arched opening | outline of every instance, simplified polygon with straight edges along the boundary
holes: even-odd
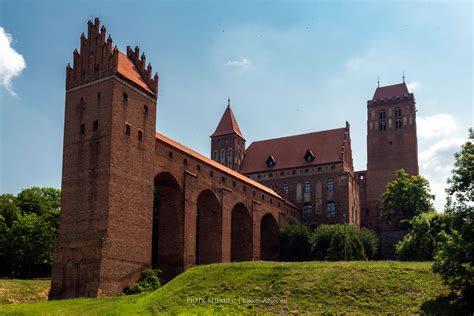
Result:
[[[219,262],[221,261],[222,219],[220,204],[215,195],[211,190],[205,190],[198,195],[197,204],[196,238],[196,264],[205,264]]]
[[[77,276],[73,261],[71,260],[70,260],[66,263],[64,275],[65,280],[64,293],[64,297],[65,299],[72,298],[76,297],[76,290]]]
[[[156,176],[154,180],[153,224],[152,239],[152,267],[160,269],[163,273],[163,277],[166,282],[180,273],[184,270],[183,254],[184,240],[183,228],[184,216],[184,200],[182,191],[176,179],[169,173],[164,172]]]
[[[253,247],[252,226],[252,220],[250,212],[244,204],[239,203],[234,206],[232,210],[231,227],[231,261],[247,261],[252,260]]]
[[[280,248],[280,242],[279,229],[278,224],[273,215],[268,213],[262,217],[260,225],[260,242],[261,256],[261,260],[275,261],[279,260]]]
[[[78,266],[78,271],[77,276],[78,274],[77,283],[77,290],[76,288],[77,297],[84,297],[87,295],[86,288],[88,280],[87,273],[87,269],[86,262],[85,258],[82,258],[79,263]]]

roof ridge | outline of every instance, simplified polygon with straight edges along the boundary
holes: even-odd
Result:
[[[303,136],[321,133],[334,131],[346,129],[346,127],[341,127],[343,128],[337,128],[319,131],[305,133],[292,135],[279,137],[272,138],[254,141],[250,144],[265,142],[267,141],[280,140],[288,138]]]

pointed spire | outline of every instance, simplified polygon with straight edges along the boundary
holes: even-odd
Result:
[[[220,136],[225,135],[232,134],[236,134],[240,137],[245,140],[241,132],[234,115],[232,110],[230,107],[230,99],[229,97],[227,107],[215,131],[211,136],[212,137]]]

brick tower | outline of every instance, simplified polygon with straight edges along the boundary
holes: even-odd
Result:
[[[228,105],[215,131],[211,136],[211,158],[216,161],[234,170],[239,171],[245,152],[245,140],[240,130],[230,105],[230,99],[228,99]]]
[[[402,168],[407,172],[413,175],[418,175],[419,171],[418,164],[418,154],[416,124],[416,111],[414,95],[408,91],[406,84],[402,83],[377,88],[372,99],[367,101],[367,112],[368,116],[367,125],[367,155],[366,210],[362,212],[363,220],[371,226],[380,230],[390,229],[379,219],[381,208],[380,197],[385,190],[387,183],[395,179],[395,172]]]
[[[106,30],[97,17],[94,22],[88,21],[88,34],[81,36],[80,52],[74,51],[73,66],[68,65],[66,69],[66,88],[62,188],[61,223],[55,251],[50,299],[78,297],[92,297],[117,293],[137,280],[141,271],[151,265],[151,253],[153,181],[153,163],[155,143],[156,106],[158,87],[158,75],[152,76],[151,64],[146,65],[145,54],[139,55],[139,48],[132,49],[128,46],[126,55],[114,47],[110,35],[106,39]]]

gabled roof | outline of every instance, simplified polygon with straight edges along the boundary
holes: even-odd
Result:
[[[221,136],[235,133],[243,139],[244,139],[236,120],[232,110],[231,109],[228,105],[215,131],[211,136],[212,137]]]
[[[409,95],[409,92],[407,87],[405,83],[401,83],[399,84],[390,85],[388,86],[378,87],[375,92],[372,100],[383,99],[391,97],[393,97]]]
[[[346,128],[335,129],[292,136],[254,142],[246,150],[243,162],[241,166],[240,172],[246,174],[270,170],[266,163],[267,159],[271,154],[277,162],[276,169],[282,169],[306,166],[312,166],[320,164],[342,161],[341,151],[344,143]],[[315,159],[309,162],[305,160],[305,155],[309,150],[314,154]]]
[[[157,132],[155,138],[167,144],[172,147],[177,149],[213,167],[238,179],[267,193],[272,195],[278,199],[285,200],[273,190],[268,187],[257,182],[215,161],[210,159],[187,147]],[[288,205],[293,205],[286,201]]]
[[[127,55],[119,51],[118,58],[117,72],[125,78],[130,81],[154,95],[155,94],[148,86],[143,79],[140,73],[134,64],[132,60],[127,57]]]

